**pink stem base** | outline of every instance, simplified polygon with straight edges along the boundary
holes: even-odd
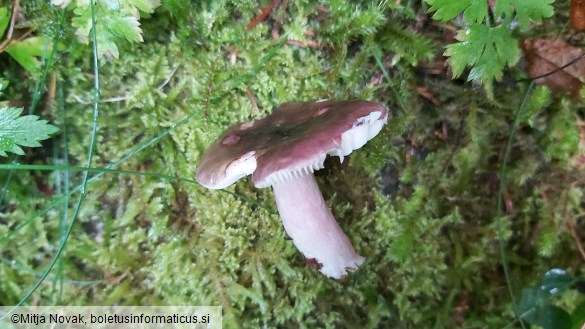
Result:
[[[297,247],[307,259],[315,259],[321,266],[320,270],[324,275],[337,279],[341,278],[349,272],[353,272],[364,262],[364,258],[357,255],[349,239],[340,228],[323,198],[313,174],[309,174],[286,182],[273,185],[277,206],[285,229]]]

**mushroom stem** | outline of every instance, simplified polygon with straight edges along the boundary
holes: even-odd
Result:
[[[326,276],[338,279],[344,276],[348,271],[353,272],[363,263],[364,258],[357,255],[349,239],[340,228],[323,198],[313,174],[309,173],[298,178],[279,183],[273,185],[277,207],[281,216],[285,230],[292,239],[297,248],[309,259],[315,259],[321,266],[320,271]]]

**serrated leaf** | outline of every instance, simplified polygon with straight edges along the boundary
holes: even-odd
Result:
[[[544,18],[551,17],[554,13],[554,9],[551,5],[555,0],[533,0],[529,1],[521,0],[498,0],[495,4],[494,15],[497,17],[503,17],[509,22],[513,16],[514,17],[513,13],[515,10],[518,22],[521,29],[525,29],[529,27],[531,21],[540,22]]]
[[[74,10],[75,17],[72,18],[72,25],[78,29],[75,32],[80,42],[84,44],[89,44],[89,34],[92,28],[91,23],[91,13],[88,7],[81,6],[77,6]]]
[[[471,23],[481,23],[486,17],[488,12],[487,1],[475,0],[465,9],[463,17],[466,22]]]
[[[105,56],[108,58],[119,58],[119,51],[117,46],[114,40],[114,36],[110,34],[106,33],[97,33],[96,38],[97,44],[99,45],[98,50],[98,56]]]
[[[551,5],[555,0],[535,0],[531,1],[519,0],[495,0],[494,18],[499,19],[503,19],[506,24],[510,22],[515,16],[521,29],[525,29],[529,27],[530,21],[540,22],[544,18],[551,17],[555,11]],[[463,13],[463,19],[468,23],[481,23],[486,19],[488,12],[488,1],[484,0],[426,0],[431,6],[428,12],[435,12],[433,19],[444,21],[451,20],[461,13]]]
[[[486,17],[488,12],[487,1],[483,0],[462,0],[458,1],[448,0],[426,0],[431,6],[428,12],[435,12],[433,19],[444,21],[450,20],[454,18],[462,12],[463,12],[465,21],[469,23],[481,23]]]
[[[10,19],[10,15],[8,10],[6,7],[2,7],[1,9],[0,7],[0,37],[3,35],[9,23]]]
[[[520,50],[515,39],[512,36],[510,30],[500,27],[492,28],[482,24],[472,24],[467,31],[460,31],[456,38],[461,42],[447,46],[444,56],[450,56],[447,61],[452,67],[454,77],[459,77],[468,65],[472,67],[467,80],[486,84],[490,83],[494,79],[499,80],[502,76],[503,69],[507,66],[512,66],[519,60],[520,54]]]
[[[38,116],[32,115],[20,116],[23,110],[22,108],[0,108],[0,155],[7,156],[7,152],[11,152],[22,155],[25,152],[19,146],[34,147],[42,146],[38,141],[47,139],[52,134],[58,131],[55,126],[48,124],[46,120],[39,120]]]
[[[119,38],[123,38],[130,42],[142,42],[143,40],[141,33],[143,31],[139,28],[140,24],[136,18],[131,16],[127,16],[123,17],[119,16],[110,16],[104,19],[104,26],[108,33],[116,36]]]
[[[47,41],[46,37],[41,36],[35,37],[28,38],[22,41],[12,43],[4,50],[8,53],[22,66],[29,72],[33,72],[37,67],[39,63],[38,57],[42,56],[45,48],[46,41]]]
[[[120,42],[126,41],[131,43],[143,41],[142,32],[139,20],[140,16],[140,12],[151,13],[160,5],[160,1],[156,0],[126,0],[122,1],[110,0],[108,1],[96,2],[94,14],[96,23],[96,40],[98,44],[98,57],[118,58],[119,55],[118,46]],[[89,44],[89,36],[92,28],[91,19],[91,14],[88,1],[78,0],[76,9],[73,11],[76,15],[72,21],[72,25],[77,28],[76,33],[80,41],[85,44]]]
[[[156,8],[161,5],[161,1],[157,0],[122,0],[124,1],[120,1],[126,6],[131,6],[135,7],[142,12],[150,14],[154,12],[155,8]]]
[[[455,17],[461,13],[464,9],[468,7],[471,0],[460,1],[442,0],[426,0],[427,3],[432,4],[428,11],[431,12],[435,12],[432,19],[444,21],[447,21]]]

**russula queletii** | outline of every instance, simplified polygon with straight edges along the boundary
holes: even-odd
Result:
[[[357,254],[349,239],[340,228],[324,200],[312,172],[323,168],[326,155],[338,156],[341,161],[354,150],[358,149],[380,132],[388,117],[388,112],[382,104],[358,100],[344,101],[324,101],[283,104],[265,118],[238,124],[228,129],[207,151],[202,158],[196,173],[198,182],[209,189],[223,189],[245,176],[252,174],[252,181],[258,189],[272,186],[277,206],[285,229],[295,245],[306,258],[316,261],[324,275],[338,279],[356,270],[365,259]]]

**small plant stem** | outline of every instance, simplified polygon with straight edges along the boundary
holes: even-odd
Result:
[[[15,306],[0,318],[1,320],[13,311],[15,308],[24,304],[40,286],[48,276],[55,265],[60,259],[65,249],[66,244],[70,235],[75,222],[81,208],[82,203],[85,197],[86,187],[89,180],[89,172],[84,172],[83,181],[81,187],[81,193],[75,206],[74,213],[65,233],[61,235],[60,244],[58,250],[46,269],[36,283]],[[95,19],[94,10],[94,2],[90,0],[90,6],[92,26],[94,79],[94,97],[92,134],[88,154],[87,167],[91,166],[97,132],[98,119],[99,91],[99,77],[97,53],[97,44]],[[53,47],[56,48],[56,43]]]
[[[531,91],[534,85],[533,81],[527,89],[526,93],[522,102],[516,113],[516,114],[507,143],[499,174],[500,177],[499,182],[499,187],[497,199],[497,204],[496,225],[498,228],[498,239],[499,251],[501,256],[503,269],[509,294],[511,298],[514,312],[523,329],[525,329],[525,325],[517,311],[517,304],[510,278],[509,269],[506,254],[501,221],[504,192],[506,188],[506,179],[505,181],[506,168],[509,158],[512,146],[512,143],[518,128],[522,114],[525,108]]]

